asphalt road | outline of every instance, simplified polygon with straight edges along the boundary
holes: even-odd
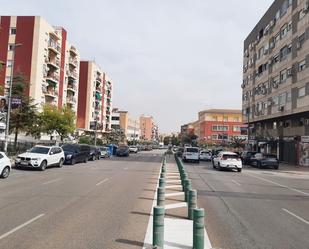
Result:
[[[206,216],[205,218],[206,228],[212,244],[213,248],[236,249],[253,249],[257,248],[266,249],[304,249],[309,248],[309,172],[298,172],[280,170],[260,169],[245,167],[241,173],[235,172],[214,170],[210,162],[203,162],[199,165],[195,164],[185,164],[193,183],[193,187],[198,190],[198,206],[205,208]]]
[[[149,190],[149,183],[153,178],[158,176],[162,151],[152,151],[132,155],[128,158],[115,158],[67,166],[61,168],[50,168],[43,172],[30,170],[17,170],[13,169],[8,179],[0,179],[0,249],[50,249],[54,248],[77,249],[91,249],[138,248],[142,247],[147,226],[154,192]]]

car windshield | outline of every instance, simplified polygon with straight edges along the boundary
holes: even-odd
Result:
[[[33,147],[30,151],[31,153],[44,154],[48,154],[49,150],[49,148],[47,147],[43,147],[35,146],[37,147]]]
[[[119,148],[117,149],[124,150],[129,148],[126,146],[119,146]]]
[[[275,155],[267,154],[263,156],[266,158],[276,159],[278,157]]]
[[[223,157],[227,159],[236,159],[240,157],[238,155],[230,154],[223,154]]]
[[[199,150],[196,148],[187,148],[187,152],[194,153],[198,153]]]
[[[201,154],[206,155],[210,155],[210,153],[208,152],[201,152]]]
[[[102,147],[101,146],[100,151],[107,151],[107,148],[106,147]]]
[[[67,145],[63,145],[62,148],[64,151],[75,152],[77,150],[76,146],[71,145],[69,144],[65,144]]]

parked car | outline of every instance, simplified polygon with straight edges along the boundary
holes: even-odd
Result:
[[[214,149],[211,151],[212,157],[211,161],[212,159],[213,161],[213,158],[217,156],[219,153],[223,151],[223,149],[221,148],[216,148],[218,149]]]
[[[94,161],[99,159],[100,157],[100,153],[101,155],[99,148],[100,147],[94,146],[88,146],[90,147],[90,151],[89,160]]]
[[[69,164],[73,165],[76,163],[80,162],[84,162],[86,163],[88,161],[90,153],[90,146],[86,145],[74,144],[64,144],[62,147],[63,151],[64,149],[65,159],[65,164]]]
[[[197,147],[186,147],[185,146],[184,151],[182,155],[182,159],[184,162],[191,161],[199,163],[200,162],[199,153],[199,148]]]
[[[255,155],[251,157],[250,161],[250,165],[260,168],[267,167],[273,167],[274,169],[278,169],[279,167],[279,160],[278,160],[276,155],[270,154],[256,153]]]
[[[99,148],[100,154],[100,158],[109,158],[110,156],[110,152],[108,147],[100,146]]]
[[[251,163],[251,158],[258,152],[252,151],[243,151],[241,155],[241,160],[242,158],[243,165],[250,165]]]
[[[8,158],[4,152],[0,152],[0,178],[7,178],[9,176],[11,169],[11,162],[9,158]]]
[[[213,164],[213,168],[216,168],[220,170],[225,169],[237,169],[238,173],[242,171],[242,163],[241,159],[236,153],[232,152],[225,151],[221,151],[216,157],[215,155],[212,162]]]
[[[129,148],[129,152],[132,153],[138,153],[138,147],[136,146],[130,146]]]
[[[121,145],[117,148],[116,155],[119,156],[129,156],[129,146],[125,145]]]
[[[212,160],[212,156],[211,152],[207,151],[201,151],[200,154],[200,160],[203,161],[210,161]]]
[[[21,167],[28,168],[36,168],[41,170],[44,171],[47,167],[54,166],[62,167],[65,159],[65,155],[63,150],[61,147],[55,146],[43,146],[39,145],[41,146],[35,146],[31,149],[25,153],[18,155],[15,162],[15,166],[18,167],[23,168]]]

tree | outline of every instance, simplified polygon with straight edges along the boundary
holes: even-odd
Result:
[[[21,73],[17,73],[13,78],[12,87],[12,98],[17,99],[15,100],[20,100],[20,104],[14,105],[13,103],[10,118],[10,133],[14,133],[14,148],[16,148],[19,133],[24,131],[27,135],[31,135],[35,137],[40,137],[40,131],[38,134],[38,123],[39,125],[38,116],[37,106],[31,97],[25,95],[25,90],[28,86],[28,82],[26,82],[24,77]]]
[[[66,106],[59,110],[56,106],[48,104],[43,107],[43,111],[40,115],[40,117],[42,125],[42,131],[50,135],[52,135],[55,130],[58,133],[62,140],[67,137],[75,131],[75,114],[70,108],[66,107]]]
[[[231,146],[234,148],[243,148],[245,144],[244,143],[245,139],[237,137],[232,137],[231,140]]]
[[[198,136],[193,133],[195,132],[189,132],[191,133],[186,133],[182,135],[181,136],[181,142],[183,145],[188,144],[193,145],[197,145],[197,140]]]

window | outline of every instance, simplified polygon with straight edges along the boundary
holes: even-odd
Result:
[[[240,132],[241,128],[240,126],[233,126],[233,132]]]
[[[273,80],[273,85],[278,85],[280,81],[279,79],[279,75],[278,75],[274,77]]]
[[[299,47],[298,46],[299,49],[302,48],[302,47],[306,40],[305,33],[304,33],[298,37],[298,45]]]
[[[213,125],[212,127],[212,131],[228,131],[228,126],[218,125]]]
[[[280,94],[278,99],[278,103],[280,107],[281,106],[285,105],[286,101],[286,92],[285,92],[281,94]]]
[[[292,21],[289,21],[287,25],[287,31],[290,31],[292,28]]]
[[[285,83],[287,78],[287,69],[283,70],[280,72],[280,83]]]
[[[221,140],[228,140],[228,135],[226,134],[218,134],[218,139]]]
[[[258,58],[262,57],[264,53],[264,47],[261,47],[259,50],[258,54]]]
[[[275,35],[274,40],[275,43],[279,41],[280,39],[280,32],[279,32]]]
[[[276,97],[273,97],[273,101],[275,106],[278,105],[278,96],[274,96]]]
[[[9,67],[12,67],[12,60],[8,60],[6,64],[8,68]]]
[[[302,60],[304,61],[299,62],[298,69],[299,72],[303,71],[306,67],[306,60]]]
[[[274,64],[279,62],[280,60],[280,53],[279,53],[273,56],[273,62]]]
[[[212,140],[218,140],[218,135],[216,134],[214,135],[212,135]]]
[[[224,122],[228,122],[228,117],[224,116],[223,115],[223,120]]]
[[[285,101],[290,102],[291,102],[291,92],[287,92],[287,100]]]
[[[16,27],[14,27],[10,29],[10,35],[15,35],[16,33]]]
[[[302,87],[298,89],[298,97],[301,98],[299,97],[304,97],[306,94],[306,87]]]
[[[277,122],[273,122],[273,129],[277,129]]]
[[[287,35],[288,29],[287,24],[285,24],[281,29],[281,38],[283,38]]]
[[[8,47],[8,51],[12,51],[14,48],[14,44],[9,44]]]
[[[10,83],[10,78],[11,77],[7,76],[5,78],[5,84],[9,85]]]
[[[239,117],[234,117],[234,122],[239,122]]]

